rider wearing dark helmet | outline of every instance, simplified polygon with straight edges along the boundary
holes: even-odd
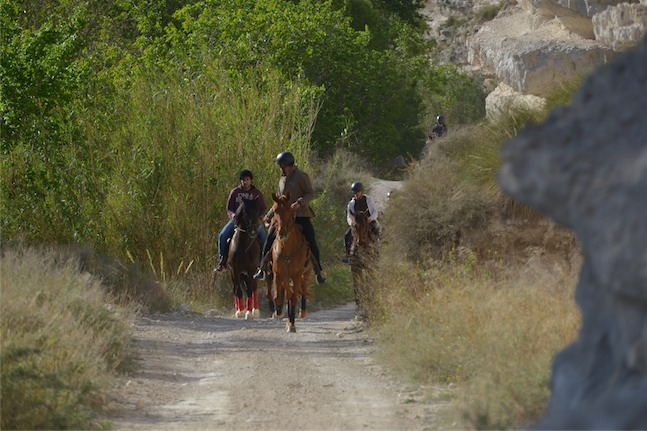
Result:
[[[442,137],[447,134],[448,129],[443,115],[439,115],[438,114],[436,123],[432,129],[430,137],[430,139],[433,139]]]
[[[266,205],[262,193],[252,184],[253,178],[252,172],[247,169],[243,169],[239,175],[240,185],[230,191],[226,206],[226,209],[229,219],[227,223],[220,232],[218,239],[218,247],[220,260],[215,270],[217,272],[223,272],[226,268],[229,248],[228,242],[232,237],[235,231],[234,218],[236,211],[243,200],[257,200],[259,214],[265,213]],[[259,219],[258,237],[262,245],[266,239],[266,232]]]
[[[448,132],[448,128],[445,122],[445,119],[443,115],[438,115],[435,123],[432,129],[427,138],[424,146],[421,153],[421,158],[425,157],[429,154],[432,143],[435,139],[445,136]]]
[[[354,195],[347,205],[347,221],[349,227],[344,237],[344,242],[346,255],[341,261],[346,264],[350,264],[350,251],[352,236],[352,214],[355,212],[359,212],[368,210],[369,214],[369,226],[371,233],[375,238],[379,238],[379,227],[377,222],[378,212],[377,206],[372,198],[364,193],[364,188],[362,182],[354,182],[351,186],[351,190]]]
[[[317,243],[314,229],[310,219],[315,215],[309,204],[316,196],[309,176],[295,165],[295,160],[292,153],[285,151],[277,155],[275,162],[281,169],[282,175],[279,181],[278,190],[279,196],[289,192],[292,209],[296,209],[295,220],[302,228],[303,233],[312,253],[313,259],[313,268],[316,274],[317,284],[323,284],[326,280],[322,273],[319,249]],[[275,227],[271,226],[263,248],[263,258],[259,269],[253,277],[258,280],[264,278],[270,258],[268,253],[275,238]],[[264,218],[264,222],[269,223],[273,215],[271,208]]]

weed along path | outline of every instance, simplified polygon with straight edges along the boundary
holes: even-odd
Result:
[[[119,396],[112,421],[115,430],[233,430],[242,428],[264,430],[285,429],[308,430],[410,430],[436,429],[433,412],[441,406],[425,402],[422,389],[404,384],[376,364],[372,358],[374,344],[361,323],[355,320],[355,305],[351,304],[343,307],[312,313],[307,319],[296,319],[297,333],[286,333],[285,322],[268,318],[246,321],[241,319],[209,317],[181,311],[139,319],[135,328],[135,341],[140,357],[138,370],[120,383]]]

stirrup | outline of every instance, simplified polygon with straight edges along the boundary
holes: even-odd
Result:
[[[253,275],[253,279],[256,280],[265,280],[265,271],[261,268]]]

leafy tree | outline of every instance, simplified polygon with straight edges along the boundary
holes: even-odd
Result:
[[[391,52],[371,48],[371,31],[365,28],[359,31],[354,28],[349,17],[340,10],[335,10],[330,2],[303,0],[299,2],[266,0],[254,1],[243,0],[223,2],[214,0],[206,0],[186,6],[174,16],[182,24],[178,27],[170,25],[167,33],[168,51],[175,63],[187,63],[188,67],[200,70],[199,60],[207,53],[217,52],[221,58],[229,59],[232,67],[242,71],[249,67],[259,67],[265,64],[275,65],[282,72],[286,81],[302,80],[309,86],[303,90],[321,96],[321,107],[313,134],[313,145],[320,154],[329,154],[334,147],[348,141],[352,136],[353,148],[376,161],[382,161],[399,154],[407,147],[419,123],[419,115],[415,110],[420,103],[402,59]],[[411,106],[415,109],[394,109]]]

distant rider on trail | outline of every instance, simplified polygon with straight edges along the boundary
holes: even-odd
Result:
[[[370,232],[372,235],[374,241],[379,238],[379,226],[377,221],[378,215],[378,210],[373,198],[365,194],[363,184],[360,182],[354,182],[351,186],[351,190],[354,195],[347,205],[347,222],[349,227],[344,237],[344,241],[346,256],[340,261],[345,264],[350,264],[350,252],[352,236],[352,229],[353,213],[357,212],[368,211],[369,217],[368,219]]]

